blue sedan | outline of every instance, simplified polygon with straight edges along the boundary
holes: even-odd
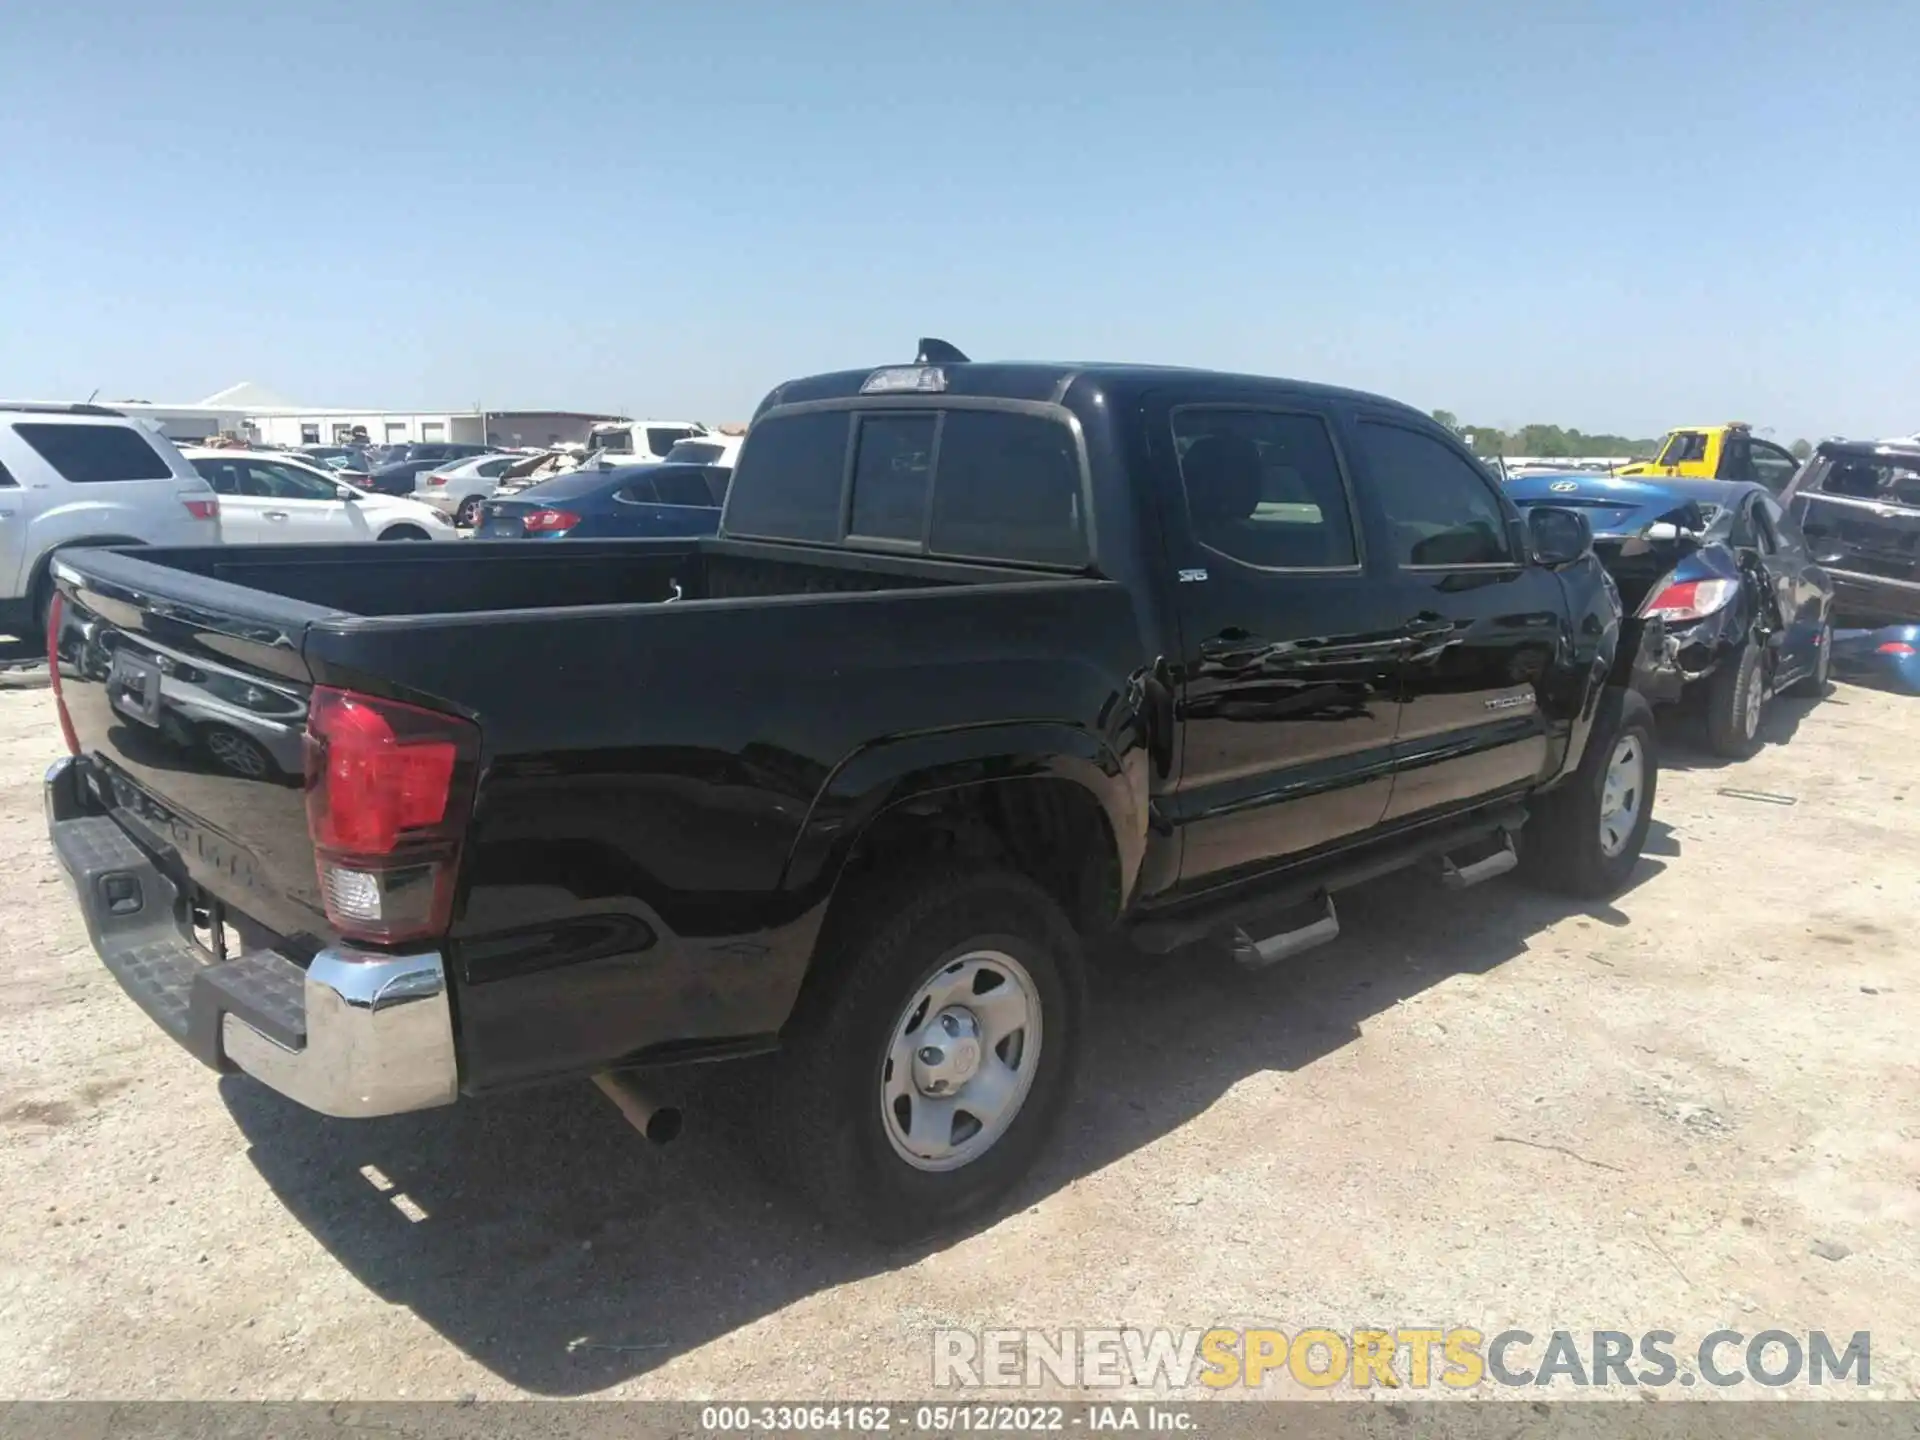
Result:
[[[620,466],[589,465],[513,494],[489,498],[481,507],[476,539],[534,539],[701,536],[716,533],[731,472],[727,467],[682,464],[654,463]]]

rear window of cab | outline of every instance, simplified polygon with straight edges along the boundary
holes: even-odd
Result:
[[[948,407],[807,410],[766,416],[754,425],[736,465],[722,528],[725,535],[1067,567],[1085,565],[1090,554],[1083,466],[1077,435],[1063,419],[1022,410]]]

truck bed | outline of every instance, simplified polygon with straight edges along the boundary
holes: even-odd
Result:
[[[922,588],[1036,579],[1034,572],[878,555],[821,551],[707,538],[570,542],[565,548],[514,541],[475,541],[454,545],[384,545],[205,547],[127,552],[140,566],[158,566],[344,615],[378,617],[566,608]]]
[[[303,745],[314,686],[329,686],[460,716],[479,729],[477,791],[447,953],[462,1008],[463,1082],[485,1088],[663,1043],[776,1029],[798,983],[818,863],[868,797],[857,758],[885,739],[922,746],[987,726],[1042,723],[1082,734],[1092,754],[1134,667],[1139,622],[1124,586],[1091,576],[706,539],[700,540],[77,551],[61,559],[59,671],[91,797],[189,893],[219,901],[247,942],[299,957],[338,942],[320,899],[303,790]]]

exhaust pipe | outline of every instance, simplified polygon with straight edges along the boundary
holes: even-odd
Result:
[[[681,1132],[683,1116],[680,1107],[659,1104],[628,1074],[604,1071],[593,1076],[594,1082],[634,1128],[648,1140],[658,1145],[670,1144]]]

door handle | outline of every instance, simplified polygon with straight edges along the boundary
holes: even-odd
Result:
[[[284,511],[267,511],[263,513],[265,519],[270,520],[282,521],[289,519],[289,513]]]
[[[1422,640],[1435,638],[1453,633],[1456,627],[1453,622],[1438,617],[1422,616],[1409,621],[1402,632],[1407,639]]]

